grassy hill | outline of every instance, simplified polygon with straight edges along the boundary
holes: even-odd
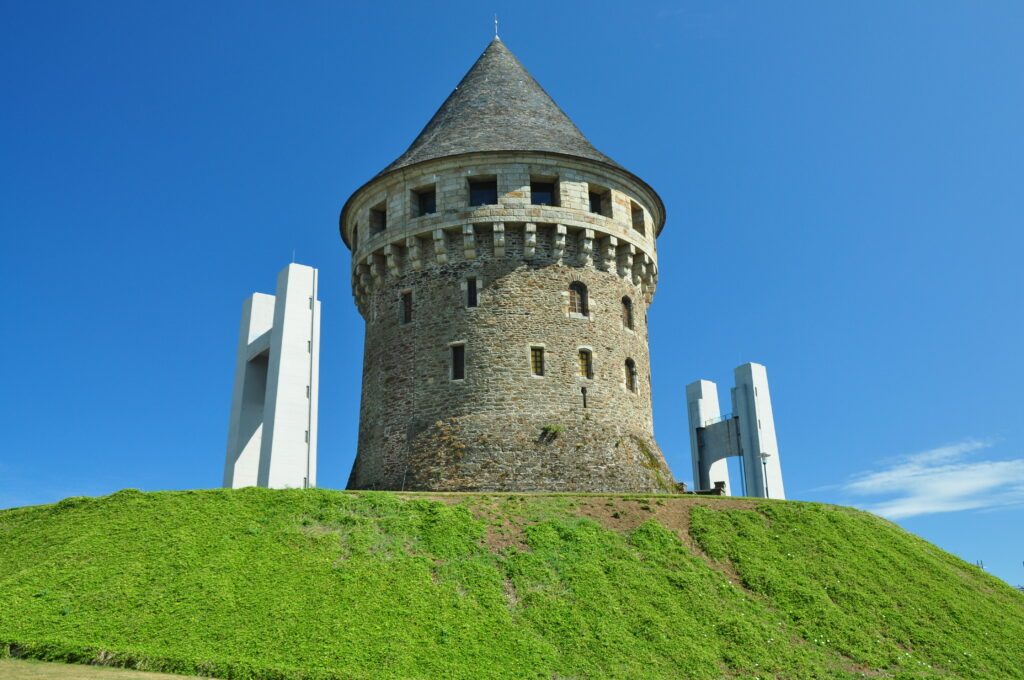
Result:
[[[0,654],[235,678],[786,678],[1024,678],[1024,594],[876,516],[848,509],[804,503],[699,497],[485,494],[438,495],[247,489],[149,493],[127,490],[102,498],[70,498],[57,504],[0,511]]]

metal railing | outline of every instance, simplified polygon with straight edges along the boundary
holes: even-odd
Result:
[[[733,413],[727,413],[729,414],[724,414],[717,417],[709,419],[703,422],[702,427],[707,427],[714,424],[728,420],[733,419]]]

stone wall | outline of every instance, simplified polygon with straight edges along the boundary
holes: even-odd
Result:
[[[341,228],[357,246],[353,261],[353,293],[367,324],[358,453],[348,488],[475,490],[671,491],[673,480],[653,436],[646,312],[656,286],[655,235],[663,220],[659,205],[626,175],[543,157],[532,162],[520,155],[500,162],[492,157],[487,163],[445,160],[367,185],[351,201]],[[467,206],[468,176],[496,177],[500,201],[494,206]],[[530,177],[558,178],[559,206],[531,205],[529,191]],[[438,213],[413,218],[412,191],[430,180],[436,185]],[[569,285],[576,280],[588,286],[590,312],[585,316],[569,314]],[[367,224],[370,208],[384,203],[389,211],[386,230],[357,237],[357,223]],[[588,184],[609,189],[612,217],[589,212]],[[465,346],[465,379],[452,380],[451,345]],[[631,203],[642,205],[647,226],[645,235],[632,229]],[[544,348],[544,376],[531,374],[531,347]],[[579,376],[579,350],[592,352],[593,376]],[[477,279],[479,306],[467,308],[466,280]],[[633,301],[633,329],[623,327],[622,297]],[[412,321],[402,322],[402,293],[412,294]],[[635,392],[627,388],[626,359],[633,359],[637,381]]]

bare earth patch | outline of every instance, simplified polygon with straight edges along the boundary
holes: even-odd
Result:
[[[0,678],[7,680],[162,680],[181,679],[186,677],[194,678],[197,676],[183,676],[99,666],[76,665],[11,659],[0,659]]]

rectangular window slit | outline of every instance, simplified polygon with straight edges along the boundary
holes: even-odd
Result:
[[[453,345],[451,348],[451,371],[453,380],[461,380],[465,378],[465,349],[464,345]]]
[[[544,349],[541,347],[531,347],[531,371],[534,376],[544,376]]]
[[[587,350],[579,350],[579,377],[590,379],[593,377],[592,356],[591,352]]]
[[[401,316],[403,325],[412,322],[413,306],[412,293],[409,291],[401,293]]]

